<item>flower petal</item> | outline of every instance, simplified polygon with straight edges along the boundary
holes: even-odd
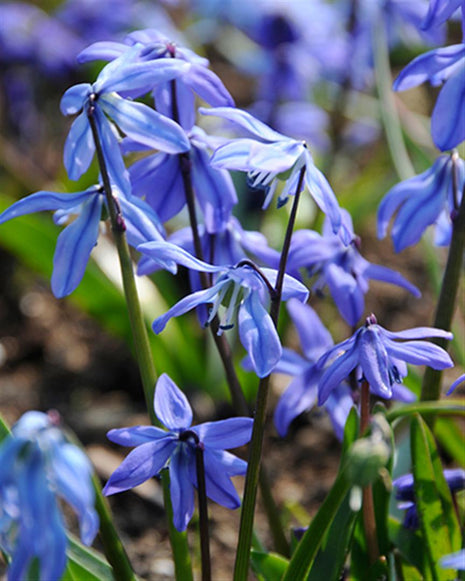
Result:
[[[303,304],[299,301],[295,299],[290,299],[287,303],[287,309],[296,328],[299,336],[301,347],[308,361],[315,362],[329,348],[333,346],[333,341],[331,335],[321,321],[317,314],[309,305]]]
[[[226,453],[215,450],[205,449],[204,454],[205,477],[206,483],[206,492],[207,496],[217,503],[230,509],[237,509],[240,505],[240,499],[230,479],[227,467],[224,466],[223,460]],[[246,468],[246,463],[242,461],[244,465],[244,473]]]
[[[61,298],[73,292],[80,282],[84,274],[90,254],[97,241],[103,198],[99,195],[95,195],[83,204],[79,217],[62,231],[57,240],[53,263],[54,264],[51,282],[52,291],[57,298]]]
[[[154,406],[155,413],[160,421],[170,430],[184,430],[190,428],[193,416],[191,407],[185,395],[167,374],[163,373],[159,378],[155,387]]]
[[[258,377],[264,377],[269,375],[281,357],[282,350],[278,334],[270,316],[261,303],[258,293],[252,291],[239,308],[238,322],[239,326],[239,334],[241,342],[248,353],[252,362],[253,367]]]
[[[390,362],[387,350],[378,333],[370,327],[364,329],[360,336],[359,347],[359,363],[362,369],[364,377],[370,387],[370,391],[383,398],[390,399],[392,395],[390,375]]]
[[[113,442],[125,446],[135,446],[163,438],[167,436],[167,432],[159,428],[152,426],[135,426],[133,427],[128,427],[110,430],[107,434],[107,438]]]
[[[190,67],[183,76],[182,81],[196,92],[199,96],[203,100],[213,107],[218,107],[223,106],[230,107],[234,107],[234,100],[217,75],[211,70],[200,64],[192,63]]]
[[[364,294],[356,278],[347,272],[341,267],[333,263],[329,263],[324,270],[325,279],[328,285],[329,289],[339,311],[346,322],[353,327],[356,325],[364,311]]]
[[[465,140],[465,108],[463,105],[465,101],[465,84],[464,80],[465,72],[465,67],[462,62],[462,66],[447,80],[438,97],[432,114],[431,123],[431,131],[433,140],[436,146],[442,151],[450,150],[459,145]],[[465,60],[465,55],[461,59]],[[450,113],[454,110],[454,114]]]
[[[318,384],[318,405],[322,405],[328,398],[332,390],[336,388],[345,380],[349,377],[350,373],[359,363],[359,356],[355,347],[352,345],[349,349],[337,357],[323,373]],[[318,366],[320,366],[320,362],[327,358],[324,356],[318,361]],[[337,346],[332,351],[335,351]]]
[[[235,417],[224,420],[203,423],[193,427],[192,430],[198,435],[201,442],[207,447],[217,449],[227,449],[239,447],[250,441],[253,424],[252,418],[240,417]]]
[[[443,369],[451,367],[454,365],[450,357],[445,350],[438,346],[427,341],[409,341],[398,343],[386,338],[385,343],[390,354],[395,357],[412,364],[419,365],[427,365],[435,369]]]
[[[63,96],[60,103],[60,109],[63,115],[73,115],[82,110],[84,105],[92,91],[92,86],[87,83],[82,83],[73,86],[66,91]]]
[[[173,453],[178,445],[178,441],[170,436],[157,440],[142,444],[130,452],[123,462],[112,474],[103,490],[103,492],[106,496],[124,491],[139,485],[157,474],[165,465],[168,459]]]
[[[179,446],[173,455],[169,467],[171,500],[173,508],[173,522],[176,529],[181,532],[186,529],[194,511],[194,488],[191,480],[190,475],[195,468],[195,461],[194,457],[186,452],[184,446]]]
[[[64,164],[70,179],[74,180],[78,180],[82,175],[88,169],[93,157],[95,151],[95,147],[91,129],[88,121],[86,112],[82,112],[74,121],[71,127],[64,146]]]
[[[420,297],[421,293],[418,288],[406,279],[399,273],[389,268],[379,265],[369,263],[362,274],[371,279],[387,282],[404,288],[410,291],[415,297]]]

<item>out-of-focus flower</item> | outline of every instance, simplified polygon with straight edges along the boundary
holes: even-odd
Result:
[[[324,223],[322,235],[310,230],[297,231],[293,235],[290,248],[287,271],[293,276],[298,277],[298,270],[303,267],[307,270],[310,276],[318,276],[312,290],[319,290],[327,285],[341,314],[349,325],[355,326],[363,314],[365,305],[364,300],[364,294],[368,291],[370,279],[382,281],[400,286],[408,290],[417,297],[421,294],[417,288],[406,280],[402,275],[384,266],[373,264],[364,259],[359,252],[360,240],[353,232],[352,220],[349,213],[345,210],[341,210],[343,227],[352,241],[346,246],[339,236],[334,234],[327,218]]]
[[[439,563],[440,563],[441,567],[445,569],[450,569],[448,568],[459,570],[465,570],[465,548],[455,553],[442,557]]]
[[[447,20],[452,17],[455,12],[460,8],[462,13],[462,27],[465,32],[464,18],[465,19],[465,0],[430,0],[428,12],[422,24],[422,28],[425,30],[442,24]]]
[[[96,185],[84,191],[75,193],[59,193],[47,191],[40,191],[16,202],[0,215],[0,224],[22,215],[45,210],[55,211],[54,220],[58,225],[64,225],[71,217],[78,216],[67,225],[58,238],[53,263],[54,265],[51,282],[53,294],[58,298],[66,296],[75,290],[83,277],[91,251],[97,242],[102,209],[107,204],[102,186]],[[132,196],[129,201],[123,196],[118,196],[117,201],[122,211],[129,244],[135,246],[147,240],[163,240],[162,227],[157,216],[146,203]]]
[[[450,395],[461,383],[465,382],[465,374],[463,374],[454,381],[447,392],[446,395]]]
[[[82,542],[90,546],[98,530],[98,517],[94,507],[94,492],[91,480],[91,465],[84,453],[76,446],[67,442],[57,425],[56,413],[45,414],[37,411],[31,411],[24,414],[0,446],[0,545],[12,558],[8,573],[8,581],[14,581],[26,578],[32,560],[37,559],[41,579],[56,581],[60,580],[66,564],[66,533],[57,497],[64,499],[73,508],[79,519]]]
[[[274,369],[274,373],[281,373],[293,376],[293,379],[279,400],[274,413],[274,422],[279,435],[284,437],[292,420],[305,411],[309,410],[316,404],[318,395],[318,383],[322,373],[321,369],[317,368],[316,363],[321,355],[333,346],[333,341],[330,334],[324,326],[312,308],[294,299],[290,299],[287,304],[288,311],[297,329],[303,353],[303,357],[288,348],[283,348],[282,357]],[[343,381],[338,389],[331,393],[325,403],[325,407],[328,412],[337,437],[342,440],[345,423],[349,412],[354,402],[349,385]]]
[[[415,502],[414,479],[413,474],[409,473],[401,476],[393,481],[393,486],[396,490],[395,494],[395,498],[399,501],[398,508],[407,511],[404,520],[403,524],[405,528],[414,529],[419,527],[418,515]],[[465,489],[465,471],[462,469],[445,469],[444,476],[451,492],[452,493]]]
[[[167,466],[169,470],[171,499],[173,510],[173,521],[177,530],[182,531],[186,529],[194,510],[194,487],[197,487],[196,448],[200,446],[203,450],[207,496],[216,502],[230,509],[235,509],[240,505],[240,501],[230,477],[245,474],[247,463],[224,450],[241,446],[250,440],[253,422],[251,418],[239,417],[192,426],[193,413],[186,396],[166,374],[162,374],[157,382],[154,399],[155,414],[168,431],[152,426],[138,426],[111,430],[107,435],[110,440],[120,445],[136,447],[110,477],[104,489],[104,494],[109,495],[130,489],[159,474],[161,470]]]
[[[465,185],[465,162],[455,152],[451,156],[445,155],[438,158],[431,168],[423,173],[401,182],[392,188],[383,199],[378,209],[378,237],[385,238],[390,218],[397,212],[391,234],[396,252],[399,252],[405,248],[418,242],[426,228],[434,223],[436,227],[435,245],[449,245],[452,231],[452,223],[451,218],[458,209],[460,205],[463,189]]]
[[[267,309],[270,302],[270,292],[274,290],[277,271],[269,269],[256,269],[249,263],[239,263],[235,266],[215,266],[197,259],[181,248],[166,242],[150,242],[139,246],[138,250],[162,267],[175,273],[179,264],[196,271],[211,273],[216,275],[213,285],[209,288],[195,292],[183,298],[163,315],[154,320],[152,327],[155,333],[160,333],[172,317],[179,316],[200,305],[213,303],[207,323],[215,317],[221,305],[227,305],[226,311],[221,320],[218,333],[231,328],[237,314],[239,335],[241,342],[248,353],[255,371],[259,377],[264,377],[271,372],[281,357],[282,349],[278,334]],[[308,296],[308,289],[298,281],[287,275],[284,279],[282,298],[285,301],[293,297],[305,302]]]
[[[400,384],[407,373],[406,363],[417,365],[427,365],[435,369],[444,369],[453,366],[453,362],[445,350],[434,344],[420,339],[432,337],[440,337],[451,340],[453,334],[440,329],[425,327],[414,328],[398,332],[391,332],[378,325],[375,316],[371,315],[364,326],[359,328],[350,338],[338,344],[325,353],[318,361],[317,367],[324,370],[318,385],[319,397],[319,406],[324,403],[333,389],[348,377],[352,370],[359,368],[357,379],[367,381],[372,393],[385,399],[391,399],[396,391],[396,384]]]
[[[264,208],[270,203],[279,182],[285,183],[283,190],[280,194],[278,203],[282,205],[286,202],[289,196],[294,195],[299,184],[301,171],[304,171],[304,178],[300,186],[303,190],[305,185],[316,202],[329,218],[335,233],[339,231],[341,224],[341,213],[335,195],[325,177],[315,166],[311,155],[305,143],[285,136],[275,131],[245,111],[227,107],[218,107],[209,109],[199,108],[200,112],[206,115],[215,115],[236,124],[245,131],[248,137],[231,139],[216,149],[210,162],[216,167],[247,172],[252,186],[265,188],[267,192]]]
[[[442,151],[450,150],[459,145],[465,138],[465,108],[463,104],[465,100],[465,84],[463,80],[465,73],[465,44],[462,43],[430,51],[417,57],[403,69],[395,81],[393,87],[395,91],[403,91],[417,86],[428,80],[434,86],[444,84],[438,96],[432,115],[431,122],[432,137],[436,146]]]

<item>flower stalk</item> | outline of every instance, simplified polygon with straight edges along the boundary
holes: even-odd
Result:
[[[260,467],[265,426],[267,403],[271,374],[260,379],[258,389],[252,436],[249,452],[248,466],[245,485],[235,565],[234,576],[234,581],[245,581],[247,578],[250,556],[257,489],[259,481]],[[300,170],[299,178],[285,235],[275,287],[275,293],[271,301],[270,317],[277,328],[283,285],[292,234],[295,223],[300,195],[304,179],[305,167]]]

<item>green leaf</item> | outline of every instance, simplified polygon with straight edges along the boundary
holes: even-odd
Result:
[[[349,449],[359,436],[360,423],[358,411],[354,405],[350,411],[345,424],[344,431],[341,456],[341,464],[343,458],[345,458]]]
[[[386,413],[386,419],[391,422],[417,414],[425,415],[444,416],[465,416],[465,407],[462,399],[431,401],[421,401],[409,404],[399,405]]]
[[[401,522],[391,517],[388,522],[389,536],[392,542],[405,560],[421,572],[428,570],[427,556],[420,531],[416,530],[406,529]]]
[[[435,419],[434,428],[434,433],[441,446],[451,457],[457,464],[465,468],[465,433],[454,418],[446,417],[439,417]]]
[[[304,581],[306,578],[317,554],[319,548],[329,528],[348,492],[349,488],[349,482],[346,473],[346,464],[340,471],[329,493],[298,545],[290,561],[283,578],[283,581]]]
[[[90,548],[86,547],[73,536],[68,533],[68,547],[67,552],[68,560],[66,569],[62,581],[115,581],[111,566],[107,562],[98,552]]]
[[[251,565],[254,572],[266,581],[274,581],[280,579],[288,566],[288,560],[277,553],[269,553],[252,550],[251,553]]]
[[[460,531],[449,488],[444,476],[437,448],[433,436],[425,422],[420,416],[416,415],[412,418],[411,429],[411,442],[415,496],[420,525],[424,540],[424,546],[429,560],[429,573],[423,572],[427,578],[431,577],[435,581],[450,580],[451,571],[443,569],[437,564],[441,557],[459,550],[461,542]]]

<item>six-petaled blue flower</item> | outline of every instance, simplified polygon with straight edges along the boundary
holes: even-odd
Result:
[[[171,499],[173,510],[173,521],[177,530],[182,531],[186,529],[194,510],[194,489],[197,485],[196,458],[196,446],[202,446],[203,450],[207,496],[216,502],[230,509],[236,509],[240,504],[240,500],[231,481],[232,476],[245,474],[247,463],[224,450],[242,446],[250,440],[253,422],[252,418],[238,417],[192,426],[193,412],[185,395],[166,374],[162,374],[157,382],[154,400],[154,409],[157,417],[168,431],[152,426],[138,426],[111,430],[107,435],[110,440],[121,445],[136,447],[110,477],[104,489],[104,494],[109,495],[130,489],[159,474],[161,470],[167,466],[169,471]]]

